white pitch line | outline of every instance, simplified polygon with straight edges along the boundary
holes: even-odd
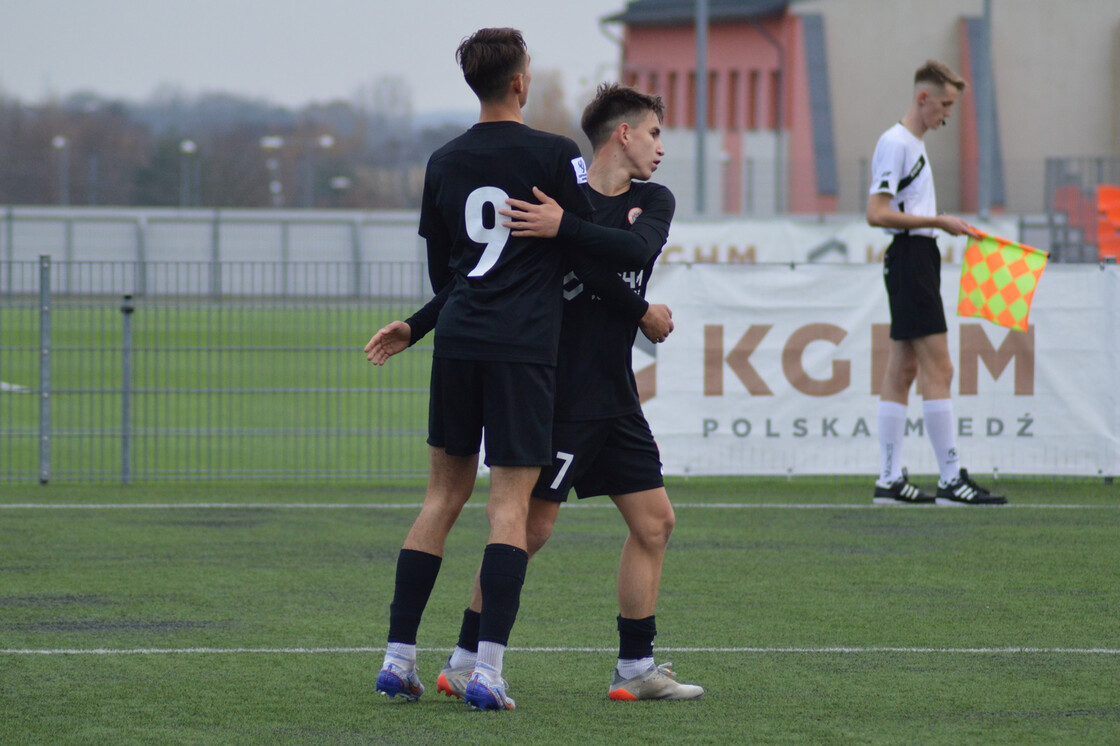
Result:
[[[422,503],[393,503],[379,504],[357,503],[215,503],[125,503],[103,504],[61,503],[22,503],[0,504],[0,510],[173,510],[192,509],[223,510],[246,509],[335,510],[419,510]],[[936,506],[886,506],[867,503],[853,504],[725,503],[674,503],[674,509],[750,509],[839,510],[936,510]],[[1033,509],[1052,510],[1120,510],[1120,503],[1094,505],[1013,503],[1008,505],[988,507],[989,510]],[[566,506],[565,510],[614,509],[613,503],[608,502],[573,504]],[[486,508],[485,501],[466,503],[465,508]]]
[[[1120,648],[971,647],[963,648],[868,646],[828,646],[824,647],[658,647],[662,653],[777,654],[819,655],[852,654],[982,655],[1094,655],[1113,656],[1120,655]],[[286,648],[258,647],[215,648],[211,647],[188,648],[141,648],[123,649],[101,648],[79,649],[0,649],[0,655],[13,656],[75,656],[180,655],[239,655],[243,654],[276,655],[363,654],[383,654],[385,647],[292,647]],[[507,651],[527,653],[615,653],[616,647],[556,647],[509,647]],[[418,648],[418,652],[446,652],[446,648]]]
[[[212,509],[316,509],[336,510],[343,509],[419,509],[422,503],[399,503],[377,504],[333,503],[216,503],[139,503],[93,504],[71,503],[24,503],[0,504],[0,509],[57,510],[125,510],[129,509],[146,510]],[[467,508],[486,507],[482,504],[466,504]]]

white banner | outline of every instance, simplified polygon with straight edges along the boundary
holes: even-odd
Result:
[[[648,299],[671,306],[676,329],[664,345],[637,345],[634,365],[643,393],[645,411],[660,446],[667,475],[762,474],[876,474],[878,469],[877,410],[879,385],[887,354],[889,313],[879,265],[799,265],[795,267],[668,263],[654,271]],[[942,272],[943,297],[949,323],[949,346],[954,365],[953,400],[962,465],[977,474],[1120,475],[1120,267],[1090,265],[1050,265],[1035,294],[1028,333],[1012,331],[983,320],[955,316],[960,266],[944,265]],[[923,426],[920,395],[912,392],[903,461],[913,473],[936,473],[937,466]]]
[[[868,226],[865,220],[846,217],[817,220],[798,220],[789,218],[761,219],[738,221],[673,221],[660,264],[687,263],[878,263],[892,238],[885,231]],[[1014,239],[1019,231],[1017,218],[994,216],[987,221],[969,216],[969,220],[987,233]],[[953,237],[942,235],[937,239],[945,262],[959,261],[967,240],[965,236]]]

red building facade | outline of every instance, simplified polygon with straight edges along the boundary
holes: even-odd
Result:
[[[719,134],[720,195],[712,210],[724,214],[740,214],[752,202],[743,194],[752,182],[745,170],[752,162],[775,168],[775,175],[766,177],[779,196],[774,199],[774,212],[829,213],[836,211],[835,161],[831,146],[831,111],[828,102],[827,69],[818,70],[816,101],[811,94],[810,67],[806,46],[806,18],[789,13],[788,2],[757,1],[753,2],[711,2],[707,57],[707,125],[710,132]],[[662,97],[667,104],[666,131],[695,130],[697,97],[695,3],[690,1],[639,0],[608,20],[624,23],[622,73],[624,82]],[[823,29],[816,18],[808,22]]]
[[[875,57],[873,30],[865,39],[844,30],[861,27],[859,14],[871,12],[872,6],[803,4],[795,13],[795,0],[710,0],[707,40],[707,139],[717,153],[705,159],[705,169],[718,176],[704,177],[705,190],[712,195],[707,215],[803,213],[824,214],[837,212],[841,180],[847,184],[844,210],[861,209],[867,194],[852,194],[856,182],[866,189],[862,170],[857,181],[851,175],[857,161],[871,157],[871,143],[849,139],[841,150],[836,140],[830,78],[845,75],[830,69],[828,52],[835,51],[850,75],[875,78],[885,67],[865,61]],[[697,90],[696,0],[631,0],[623,11],[604,20],[622,25],[622,81],[663,97],[667,104],[666,137],[673,144],[672,161],[689,158],[687,143],[695,139]],[[989,50],[983,19],[958,15],[948,8],[960,72],[973,84],[961,100],[956,163],[943,171],[959,188],[959,210],[976,211],[979,200],[979,113],[991,121],[997,120]],[[1001,141],[997,127],[993,127],[991,192],[987,203],[997,210],[1005,203]],[[677,169],[673,186],[686,207],[697,179],[671,163]],[[880,102],[863,98],[840,103],[867,111],[880,111]],[[917,61],[939,55],[934,44],[920,40]],[[831,26],[838,49],[829,51],[826,26]],[[843,151],[845,179],[838,178],[837,153]],[[895,92],[895,73],[886,67],[892,79],[881,87]],[[904,107],[905,101],[892,93],[889,106]],[[832,13],[827,24],[822,9]]]

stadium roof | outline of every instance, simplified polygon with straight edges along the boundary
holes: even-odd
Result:
[[[631,0],[622,12],[605,18],[605,22],[619,22],[634,26],[668,25],[694,21],[695,9],[696,4],[694,0]],[[713,22],[746,19],[755,19],[783,13],[791,3],[791,0],[709,0],[709,20]]]

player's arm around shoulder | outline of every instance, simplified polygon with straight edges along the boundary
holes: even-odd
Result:
[[[506,219],[502,225],[510,230],[513,236],[518,237],[551,238],[556,237],[566,212],[556,200],[549,196],[538,187],[532,187],[534,197],[538,200],[537,204],[512,198],[506,199],[507,207],[498,213]]]
[[[641,202],[642,210],[631,228],[640,231],[648,227],[657,233],[658,255],[667,240],[671,222],[675,214],[676,201],[673,192],[663,185],[647,181]],[[671,309],[667,305],[650,303],[639,322],[639,328],[647,339],[655,343],[660,343],[665,341],[674,328]],[[651,269],[656,258],[650,264]]]
[[[651,182],[647,182],[636,187],[640,186],[643,190],[639,205],[641,212],[632,223],[632,229],[639,229],[646,226],[654,228],[661,237],[660,249],[667,239],[671,223],[675,213],[676,202],[675,197],[669,189],[663,185]]]
[[[670,221],[675,213],[676,203],[675,196],[667,186],[653,182],[645,182],[648,193],[644,200],[649,210]]]
[[[552,185],[547,185],[547,190],[538,185],[532,186],[532,193],[536,202],[512,198],[506,199],[507,207],[498,212],[505,220],[502,225],[510,230],[514,237],[553,238],[560,234],[563,222],[581,219],[590,220],[594,213],[589,200],[581,185],[587,183],[587,166],[574,141],[560,135],[548,135],[553,139],[555,150],[553,156],[556,162]]]

